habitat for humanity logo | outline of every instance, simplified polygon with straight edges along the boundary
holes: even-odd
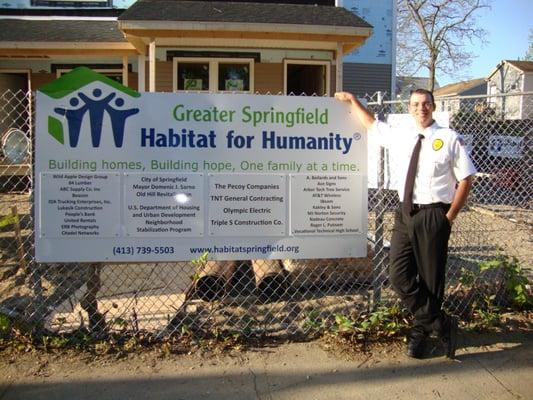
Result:
[[[97,73],[85,67],[79,67],[58,79],[41,87],[39,91],[54,99],[61,100],[61,106],[53,107],[54,115],[49,115],[47,120],[48,133],[60,143],[65,145],[65,124],[68,134],[70,147],[77,147],[82,129],[83,121],[89,121],[92,146],[96,148],[100,146],[104,119],[107,114],[111,124],[111,129],[115,146],[119,149],[123,145],[126,122],[129,117],[139,112],[139,108],[124,108],[125,102],[124,97],[141,97],[139,93],[103,75]],[[65,102],[68,102],[68,106],[64,106]]]

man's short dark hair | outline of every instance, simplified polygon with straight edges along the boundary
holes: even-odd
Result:
[[[410,99],[413,94],[419,94],[428,95],[430,98],[432,105],[436,105],[435,104],[434,96],[432,92],[426,89],[418,88],[417,90],[411,91],[409,101],[410,103]]]

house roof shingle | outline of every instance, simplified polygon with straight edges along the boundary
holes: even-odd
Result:
[[[112,9],[88,8],[9,8],[2,8],[0,11],[0,19],[7,16],[23,18],[26,17],[72,17],[76,18],[83,17],[118,17],[125,9],[114,8]]]
[[[511,60],[506,60],[504,61],[510,64],[524,72],[533,72],[533,61],[529,61]]]
[[[434,93],[435,97],[442,96],[456,95],[460,94],[465,91],[473,88],[480,85],[485,84],[486,81],[485,78],[478,78],[473,80],[463,81],[447,85],[435,90]]]
[[[115,42],[122,43],[127,42],[119,28],[115,20],[104,21],[86,20],[37,20],[15,19],[0,19],[0,42],[92,42]]]
[[[491,78],[503,65],[508,64],[519,70],[523,72],[533,72],[533,61],[508,60],[502,60],[488,75],[485,79],[490,80]]]
[[[258,24],[264,23],[271,24],[291,24],[372,28],[372,26],[359,17],[342,7],[321,6],[296,4],[287,4],[231,2],[196,1],[162,0],[139,0],[118,17],[119,21],[146,21],[203,22],[245,23]]]

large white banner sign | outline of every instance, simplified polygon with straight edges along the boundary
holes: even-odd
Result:
[[[36,259],[42,262],[136,261],[161,261],[192,260],[207,251],[210,259],[229,260],[252,259],[366,257],[367,201],[366,135],[347,105],[330,98],[218,94],[138,93],[86,68],[79,68],[42,88],[37,94],[35,183]]]

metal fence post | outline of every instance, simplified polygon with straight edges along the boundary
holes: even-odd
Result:
[[[385,208],[384,194],[385,164],[385,151],[383,147],[380,147],[378,170],[378,177],[376,197],[375,218],[375,241],[374,246],[373,269],[374,274],[373,279],[373,303],[372,307],[375,308],[381,301],[381,294],[383,282],[384,264],[384,249],[383,232]],[[383,120],[385,115],[383,107],[383,92],[377,92],[377,103],[379,108],[376,113],[378,119]]]

